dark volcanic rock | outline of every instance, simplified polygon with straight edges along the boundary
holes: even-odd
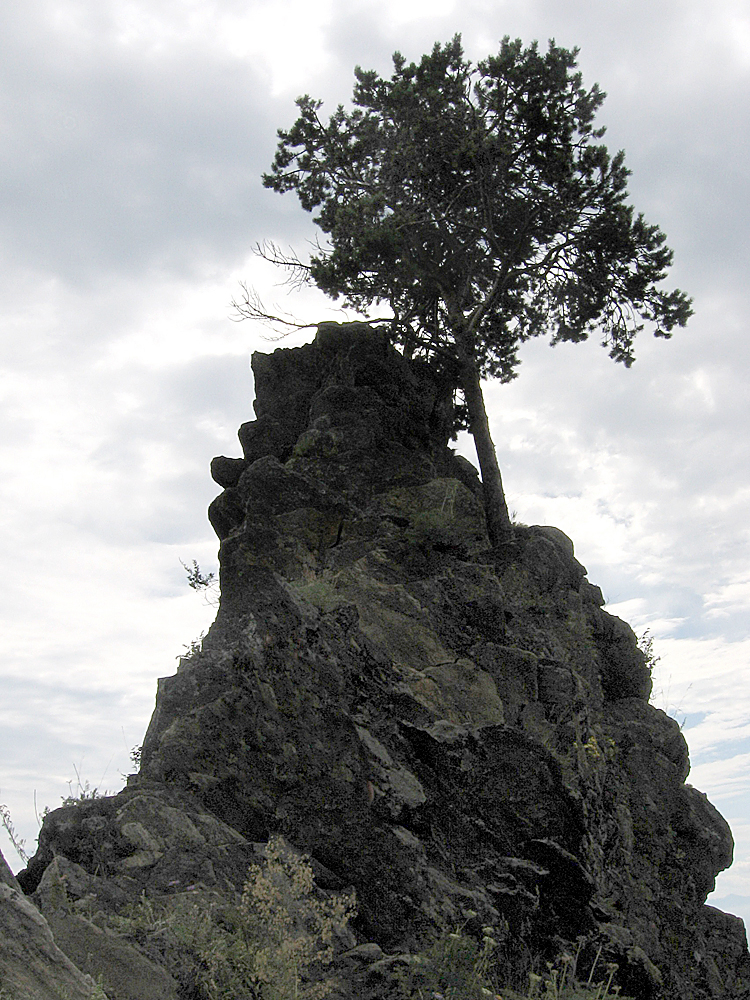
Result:
[[[104,934],[145,893],[176,907],[187,892],[208,907],[227,904],[273,833],[311,855],[320,893],[355,887],[359,910],[353,935],[337,943],[350,996],[375,997],[383,971],[410,959],[382,953],[422,947],[433,932],[460,924],[479,936],[489,924],[503,956],[498,975],[524,977],[532,960],[540,967],[578,937],[586,957],[618,962],[621,987],[640,1000],[749,996],[750,971],[741,922],[703,905],[717,873],[732,862],[732,834],[715,809],[685,782],[690,764],[678,724],[649,704],[649,667],[630,627],[607,613],[566,535],[552,526],[516,526],[514,543],[499,555],[488,546],[477,476],[448,448],[452,413],[451,384],[427,364],[407,361],[366,324],[323,324],[313,345],[254,357],[257,420],[240,428],[243,458],[215,458],[211,471],[225,491],[212,503],[209,516],[220,540],[221,606],[201,651],[182,659],[176,675],[159,680],[156,708],[144,741],[140,772],[119,795],[54,812],[44,820],[38,853],[20,881],[46,911],[50,886],[64,874],[71,903],[58,919],[62,934],[88,940],[74,903],[89,899]],[[148,936],[126,942],[166,975],[162,995],[190,996],[191,973],[168,946]],[[126,984],[122,997],[147,997]]]

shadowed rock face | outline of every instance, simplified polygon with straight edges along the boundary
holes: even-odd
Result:
[[[65,996],[72,1000],[90,1000],[94,983],[75,966],[54,940],[49,924],[34,905],[26,898],[4,859],[0,853],[0,984],[6,997],[28,1000],[46,1000],[58,996]]]
[[[208,512],[220,540],[221,606],[201,652],[182,659],[176,675],[159,680],[156,708],[143,745],[141,769],[120,795],[53,812],[44,822],[38,853],[20,880],[43,908],[59,868],[68,866],[68,893],[113,915],[145,891],[165,900],[182,893],[231,894],[272,832],[310,854],[321,891],[357,888],[356,939],[391,949],[417,947],[434,928],[463,924],[471,933],[491,924],[508,972],[526,973],[529,956],[552,959],[565,942],[585,937],[584,953],[618,963],[622,990],[638,998],[746,997],[750,974],[742,922],[704,905],[717,873],[732,862],[730,828],[702,794],[686,784],[689,753],[677,723],[648,704],[649,669],[629,626],[602,610],[602,596],[575,558],[572,542],[557,528],[517,526],[515,542],[499,556],[488,549],[478,475],[448,448],[452,411],[451,386],[426,365],[407,361],[367,326],[323,324],[311,345],[254,357],[257,419],[240,428],[243,458],[215,458],[211,471],[223,490]],[[161,995],[186,996],[186,974],[177,960],[140,943],[139,954],[171,977]]]

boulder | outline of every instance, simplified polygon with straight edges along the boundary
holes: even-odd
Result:
[[[5,996],[27,1000],[49,1000],[56,997],[65,997],[69,1000],[94,1000],[95,984],[91,978],[83,973],[58,946],[48,923],[31,900],[25,896],[1,854],[0,856],[0,985]]]

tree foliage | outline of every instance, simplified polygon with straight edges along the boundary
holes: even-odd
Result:
[[[623,151],[610,155],[593,120],[605,97],[596,85],[587,91],[576,68],[577,49],[567,50],[550,41],[546,53],[505,37],[498,52],[475,65],[464,58],[460,35],[411,64],[396,52],[390,80],[357,66],[352,109],[340,105],[327,121],[320,116],[322,102],[305,95],[297,100],[300,115],[289,130],[280,130],[277,153],[263,184],[279,192],[294,191],[328,239],[310,258],[309,277],[326,293],[363,313],[374,303],[386,302],[392,311],[394,339],[409,353],[422,352],[454,362],[457,386],[463,388],[489,506],[505,500],[487,479],[499,478],[481,393],[480,377],[514,378],[520,344],[540,334],[554,342],[585,340],[596,330],[613,359],[628,366],[634,361],[634,338],[648,323],[656,336],[668,337],[691,316],[690,299],[679,289],[668,293],[659,287],[673,259],[662,232],[629,205]],[[488,505],[488,527],[495,543],[510,534],[506,509],[493,529]]]

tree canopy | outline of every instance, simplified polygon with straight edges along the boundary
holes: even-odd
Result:
[[[305,95],[297,100],[300,115],[289,130],[279,130],[277,153],[263,184],[279,192],[294,191],[326,236],[306,265],[310,278],[326,293],[363,313],[377,301],[390,306],[394,340],[410,354],[416,351],[451,360],[464,397],[482,471],[489,535],[495,545],[512,534],[481,390],[481,377],[514,378],[520,343],[544,334],[554,343],[585,340],[595,331],[613,359],[628,366],[634,361],[634,338],[648,323],[656,336],[668,337],[692,315],[690,300],[680,289],[668,293],[659,287],[673,259],[662,232],[629,205],[623,151],[610,155],[593,120],[605,97],[596,84],[586,91],[576,61],[578,49],[567,50],[550,41],[546,53],[505,37],[498,52],[475,65],[464,58],[460,35],[410,65],[396,52],[390,80],[356,66],[352,110],[340,105],[327,121],[320,114],[322,102]]]

